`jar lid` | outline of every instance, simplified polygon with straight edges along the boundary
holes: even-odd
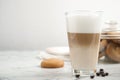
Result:
[[[102,31],[101,38],[104,39],[120,39],[120,26],[117,25],[119,24],[115,21],[108,21],[110,22],[105,22],[105,27]]]

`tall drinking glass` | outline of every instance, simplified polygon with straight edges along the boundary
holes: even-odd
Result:
[[[94,12],[90,11],[78,10],[80,11],[75,11],[67,13],[66,12],[67,29],[68,39],[70,51],[71,65],[72,65],[73,75],[89,75],[94,74],[94,69],[95,71],[98,60],[98,56],[100,40],[101,26],[101,13],[100,11]]]

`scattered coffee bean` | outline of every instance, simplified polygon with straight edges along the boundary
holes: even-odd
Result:
[[[104,75],[104,71],[100,71],[101,76],[103,73]]]
[[[98,72],[95,74],[98,76],[100,76],[100,73]]]
[[[105,75],[108,76],[110,74],[106,72]]]
[[[104,69],[100,69],[100,73],[101,71],[104,72]]]
[[[91,75],[90,78],[92,79],[96,76],[93,75]]]
[[[81,76],[78,74],[74,76],[77,78],[79,78]]]
[[[106,75],[104,72],[102,75],[101,73],[102,77],[103,77],[107,76]]]

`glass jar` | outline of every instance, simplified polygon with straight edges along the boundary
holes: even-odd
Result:
[[[105,23],[105,27],[102,31],[101,36],[100,48],[99,53],[99,58],[102,58],[100,57],[105,56],[105,60],[115,62],[120,62],[120,27],[116,21],[110,21]]]

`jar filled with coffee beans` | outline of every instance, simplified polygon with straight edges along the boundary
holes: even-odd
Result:
[[[120,62],[120,28],[119,24],[115,21],[110,21],[105,23],[105,27],[102,31],[101,36],[100,47],[99,54],[99,58],[103,57],[104,56],[105,56],[105,60],[115,62]]]

